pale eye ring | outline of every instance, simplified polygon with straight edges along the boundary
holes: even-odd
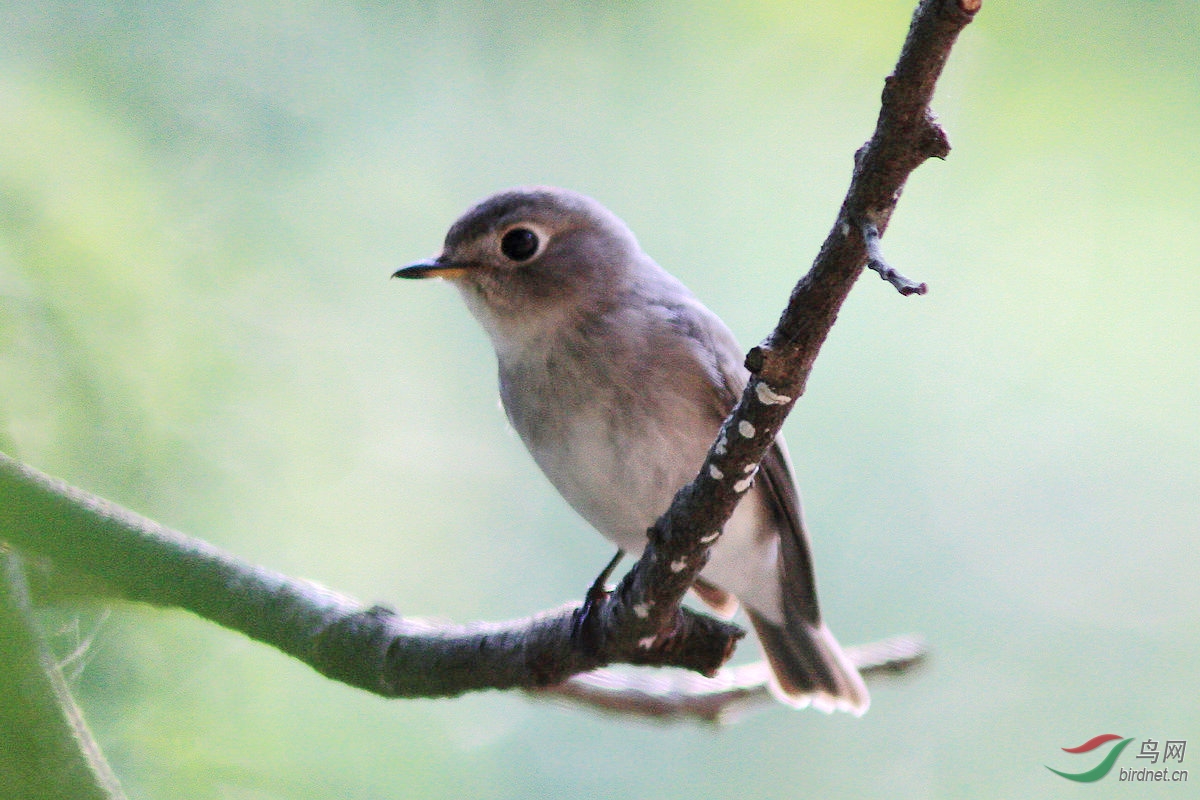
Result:
[[[511,229],[502,236],[500,243],[500,250],[503,255],[514,262],[523,262],[529,260],[539,251],[541,244],[540,238],[536,232],[527,227],[519,226]]]

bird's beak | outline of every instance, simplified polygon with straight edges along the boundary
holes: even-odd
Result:
[[[462,265],[443,260],[442,257],[415,262],[393,272],[392,278],[419,279],[437,277],[452,279],[459,277],[466,272],[466,268]]]

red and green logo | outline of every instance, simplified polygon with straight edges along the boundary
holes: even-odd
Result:
[[[1064,778],[1078,782],[1094,782],[1103,778],[1109,773],[1120,754],[1132,740],[1115,734],[1101,734],[1076,747],[1062,748],[1064,752],[1075,754],[1091,753],[1111,742],[1120,740],[1118,744],[1114,745],[1096,766],[1083,772],[1075,773],[1064,772],[1047,766],[1054,773]]]

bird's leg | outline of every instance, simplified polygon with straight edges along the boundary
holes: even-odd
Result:
[[[625,551],[618,547],[617,552],[608,563],[592,583],[592,588],[588,589],[587,599],[583,601],[586,606],[590,606],[598,600],[603,600],[608,593],[608,578],[612,578],[612,571],[617,569],[617,566],[625,556]]]
[[[597,577],[589,589],[586,596],[585,604],[590,605],[606,596],[609,592],[607,585],[608,580],[617,566],[621,561],[625,554],[624,550],[618,549],[613,557]]]
[[[587,629],[592,612],[596,604],[604,599],[609,593],[607,582],[625,554],[622,549],[618,549],[613,557],[593,582],[586,594],[583,604],[577,613],[574,628],[575,639],[589,652],[594,652],[596,648]]]

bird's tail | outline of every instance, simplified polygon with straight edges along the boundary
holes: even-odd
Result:
[[[869,707],[869,694],[859,672],[823,623],[793,618],[780,625],[765,618],[751,609],[747,609],[773,674],[770,690],[780,701],[798,708],[810,705],[822,711],[844,710],[861,717]]]

